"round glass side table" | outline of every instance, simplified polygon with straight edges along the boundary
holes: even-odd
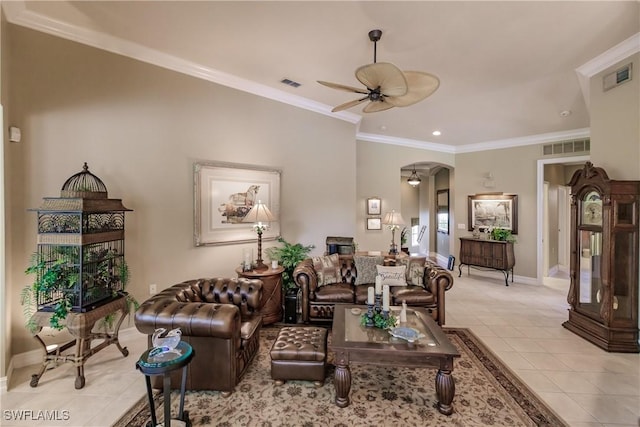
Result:
[[[194,352],[192,348],[188,343],[181,341],[175,349],[165,352],[158,352],[158,349],[154,348],[149,349],[144,352],[136,364],[136,368],[142,372],[145,376],[148,397],[151,414],[152,423],[151,427],[158,427],[151,383],[151,376],[163,376],[164,416],[164,421],[163,426],[168,427],[172,424],[170,390],[171,383],[170,372],[182,368],[182,376],[180,392],[180,401],[178,418],[172,421],[177,421],[174,426],[189,426],[188,413],[184,413],[184,403],[188,365],[194,356]]]

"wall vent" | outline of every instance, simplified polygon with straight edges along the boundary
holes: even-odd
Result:
[[[297,82],[287,78],[285,78],[281,80],[281,83],[291,86],[295,88],[296,88],[302,85],[301,84]]]
[[[603,77],[603,87],[604,91],[611,89],[620,85],[632,79],[632,62],[626,65]]]
[[[584,153],[590,151],[590,138],[581,139],[566,141],[562,141],[550,144],[544,145],[543,148],[543,155],[553,155],[571,153]]]

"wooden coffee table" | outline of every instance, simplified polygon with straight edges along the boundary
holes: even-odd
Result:
[[[331,350],[335,355],[335,372],[334,383],[336,394],[335,404],[342,408],[348,406],[350,402],[349,395],[351,384],[350,364],[357,363],[373,365],[421,368],[438,368],[435,383],[438,410],[445,415],[451,415],[453,411],[452,403],[455,393],[455,383],[452,375],[453,367],[453,359],[461,355],[425,309],[410,308],[407,313],[407,322],[400,325],[414,328],[425,336],[412,344],[402,339],[392,337],[387,330],[360,326],[360,315],[352,313],[351,308],[358,308],[365,312],[367,306],[336,305],[333,320]],[[400,309],[393,306],[392,311]]]

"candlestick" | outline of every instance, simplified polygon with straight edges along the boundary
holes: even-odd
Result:
[[[374,299],[374,289],[373,287],[369,287],[368,290],[368,295],[367,304],[369,305],[373,305],[375,300]]]
[[[376,313],[380,313],[381,309],[381,304],[382,294],[376,293],[375,296],[375,304],[374,308]]]
[[[376,275],[375,282],[375,293],[377,294],[381,294],[382,292],[382,279],[380,275]]]
[[[366,320],[365,326],[368,327],[373,327],[374,325],[374,307],[372,304],[368,304],[367,307],[367,312],[365,322]]]
[[[407,308],[406,301],[403,301],[402,304],[402,308],[400,314],[400,322],[402,323],[406,323],[407,321]]]
[[[383,311],[389,311],[389,302],[390,304],[389,297],[389,285],[385,285],[384,284],[382,293],[383,295],[382,301],[383,303]]]

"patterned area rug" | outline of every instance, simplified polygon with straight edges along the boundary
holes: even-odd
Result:
[[[219,392],[187,391],[185,409],[193,426],[380,426],[384,425],[405,426],[429,425],[476,426],[568,426],[550,409],[467,329],[457,328],[443,328],[449,338],[460,351],[461,357],[455,360],[453,373],[456,383],[456,394],[454,400],[454,413],[450,416],[441,415],[435,407],[436,399],[434,388],[436,370],[352,365],[351,405],[342,409],[334,404],[335,394],[333,383],[334,368],[331,364],[331,353],[326,381],[323,387],[315,388],[312,383],[301,381],[289,381],[281,386],[276,386],[270,376],[269,350],[277,334],[278,328],[266,327],[261,333],[261,349],[230,398],[223,398]],[[144,427],[150,419],[147,397],[143,397],[113,427]],[[177,416],[179,400],[176,392],[172,394],[172,415]],[[158,419],[162,419],[162,393],[156,395]]]

